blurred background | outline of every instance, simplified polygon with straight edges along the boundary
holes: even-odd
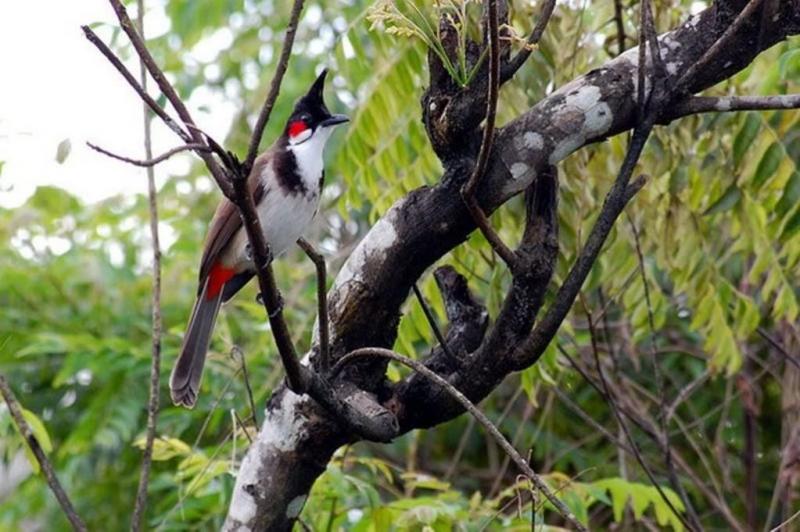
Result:
[[[657,439],[646,429],[671,405],[666,425],[676,454],[678,479],[706,527],[720,530],[787,516],[797,509],[800,476],[800,339],[797,320],[800,277],[800,112],[790,111],[695,116],[658,129],[638,167],[650,181],[621,218],[568,320],[540,364],[507,379],[481,406],[582,520],[599,529],[682,528],[631,454],[624,452],[626,437],[607,403],[580,373],[594,375],[596,354],[621,401],[638,417],[631,433],[670,498],[676,497]],[[127,528],[139,473],[149,379],[151,262],[145,172],[89,150],[87,140],[129,157],[144,158],[140,100],[83,36],[79,26],[87,23],[138,72],[132,51],[105,1],[49,2],[17,2],[0,5],[0,223],[0,370],[11,382],[80,514],[94,531]],[[224,520],[236,472],[269,394],[283,376],[266,321],[252,285],[225,307],[217,324],[198,407],[190,411],[171,407],[166,384],[193,301],[201,242],[220,194],[195,156],[179,155],[156,168],[163,262],[163,346],[161,410],[146,524],[160,530],[215,530]],[[333,72],[326,96],[331,111],[348,113],[353,121],[328,144],[324,209],[307,236],[324,250],[332,277],[369,226],[409,190],[438,182],[441,168],[427,141],[418,106],[427,77],[426,47],[378,12],[390,6],[411,10],[407,1],[321,0],[307,2],[285,81],[263,145],[275,139],[296,99],[324,66]],[[490,438],[464,416],[434,429],[406,435],[390,445],[357,444],[341,450],[316,485],[300,519],[310,530],[531,529],[531,491]],[[289,2],[242,0],[146,1],[147,43],[204,130],[241,155],[275,67],[289,13]],[[510,121],[555,88],[619,54],[613,2],[607,0],[560,1],[540,48],[501,94],[499,122]],[[562,164],[559,213],[561,249],[554,287],[564,278],[625,155],[625,137],[578,151]],[[64,530],[69,528],[41,475],[31,465],[4,404],[0,408],[0,530]],[[708,94],[774,94],[800,91],[800,48],[796,38],[775,47]],[[316,305],[313,266],[296,250],[275,265],[298,350],[308,349]],[[494,317],[511,278],[481,236],[475,235],[442,260],[466,276]],[[395,350],[422,357],[436,341],[416,299],[408,299]],[[706,7],[705,1],[655,0],[658,29],[664,31]],[[516,198],[492,217],[506,242],[517,241],[524,208]],[[520,37],[529,34],[542,2],[513,0],[511,26]],[[636,45],[638,5],[622,5],[626,48]],[[430,273],[419,284],[443,327],[447,321]],[[159,154],[180,141],[154,120],[154,153]],[[478,37],[479,2],[467,2],[467,34]],[[431,21],[448,3],[417,3]],[[244,360],[258,409],[251,412],[243,377]],[[666,400],[659,398],[654,358],[664,382]],[[406,370],[390,366],[389,378],[398,378]]]

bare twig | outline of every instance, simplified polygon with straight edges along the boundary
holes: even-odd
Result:
[[[614,0],[614,6],[615,10],[614,19],[616,24],[618,47],[618,54],[622,54],[625,50],[626,36],[624,27],[623,10],[622,0]]]
[[[547,0],[543,7],[538,20],[531,34],[528,38],[526,44],[507,64],[503,65],[501,72],[500,79],[501,84],[511,79],[527,60],[535,46],[539,43],[552,15],[556,2],[555,0]]]
[[[185,142],[191,142],[192,137],[177,124],[168,114],[146,91],[139,83],[130,71],[126,68],[122,62],[98,36],[94,32],[92,29],[85,25],[81,27],[86,37],[111,63],[154,113],[162,119],[165,124]]]
[[[800,509],[791,516],[783,522],[777,526],[771,529],[770,532],[779,532],[783,531],[785,526],[789,524],[800,516]]]
[[[553,494],[547,485],[532,469],[527,462],[509,442],[486,415],[479,409],[464,395],[448,381],[421,363],[387,349],[379,348],[362,348],[353,351],[342,357],[332,369],[332,375],[336,375],[341,369],[354,360],[360,358],[378,357],[388,359],[400,363],[422,375],[442,388],[475,418],[494,439],[519,468],[545,496],[570,525],[576,530],[583,531],[587,530],[577,519],[573,513]]]
[[[0,393],[8,406],[12,418],[26,442],[28,447],[34,455],[44,475],[48,485],[58,501],[64,513],[74,530],[84,532],[88,529],[75,510],[69,498],[58,480],[53,467],[33,432],[23,416],[22,409],[8,383],[4,375],[0,375]]]
[[[121,0],[109,0],[123,30],[129,38],[139,57],[165,97],[171,104],[184,124],[189,130],[189,134],[195,143],[206,144],[201,133],[192,127],[195,123],[185,105],[162,71],[158,66],[146,46],[145,42],[136,30]],[[230,198],[233,193],[233,188],[227,175],[223,168],[219,166],[210,154],[198,152],[225,196]]]
[[[244,353],[238,346],[234,346],[231,354],[238,354],[240,358],[243,378],[248,399],[251,410],[251,420],[258,429],[257,409],[255,404],[254,397],[249,377],[249,373],[247,367],[246,358]]]
[[[446,354],[451,360],[455,360],[453,353],[449,350],[445,338],[437,324],[433,313],[418,286],[416,282],[412,286],[415,295],[418,300],[426,318],[437,340]]]
[[[668,407],[663,378],[656,355],[656,330],[654,316],[641,245],[638,230],[631,217],[627,216],[633,236],[643,287],[648,316],[648,323],[650,331],[650,356],[656,383],[659,405],[657,419],[661,433],[659,439],[659,443],[663,451],[665,463],[673,489],[680,495],[692,523],[692,529],[697,530],[703,529],[699,519],[683,487],[678,478],[673,462],[669,433],[667,429],[667,417]],[[646,0],[645,5],[650,4]]]
[[[610,390],[600,361],[595,332],[593,319],[590,310],[586,308],[586,314],[590,332],[591,345],[597,373],[607,402],[617,420],[625,435],[637,461],[640,465],[653,486],[658,492],[662,499],[676,517],[688,530],[696,530],[686,520],[673,504],[657,481],[651,469],[644,459],[632,434],[631,431],[617,407],[616,401]]]
[[[246,158],[243,165],[245,173],[249,172],[255,160],[264,130],[268,122],[273,108],[278,96],[283,78],[287,68],[300,15],[304,4],[304,0],[294,0],[289,22],[286,31],[277,65],[271,82],[269,91],[252,133]]]
[[[305,239],[301,238],[297,242],[300,247],[314,264],[316,269],[316,273],[318,313],[319,346],[320,352],[320,367],[323,375],[327,375],[330,369],[329,336],[329,330],[330,326],[329,322],[327,300],[327,280],[326,265],[324,257]]]
[[[206,152],[210,152],[212,149],[204,144],[191,143],[173,148],[162,154],[156,157],[152,157],[152,150],[147,159],[135,159],[116,154],[90,142],[85,143],[92,149],[107,156],[136,166],[150,168],[162,162],[179,153],[187,151]]]
[[[681,117],[700,113],[757,110],[775,110],[796,109],[800,108],[800,94],[756,96],[691,97],[675,103],[668,110],[668,116],[659,118],[661,120],[673,120]]]
[[[476,199],[475,194],[478,183],[484,176],[491,151],[494,137],[497,102],[499,89],[499,46],[497,4],[496,0],[487,0],[488,13],[489,57],[489,71],[487,95],[487,110],[481,145],[475,167],[467,182],[461,190],[462,197],[474,221],[495,252],[499,255],[510,269],[514,271],[515,256],[512,250],[506,246],[491,226],[488,218]]]
[[[161,333],[162,329],[161,306],[161,257],[158,221],[157,193],[154,174],[154,169],[151,165],[146,168],[148,187],[149,217],[153,259],[152,272],[153,282],[151,296],[152,315],[150,387],[149,394],[146,436],[139,481],[131,523],[131,530],[136,532],[140,530],[147,503],[147,495],[159,407],[159,384],[161,353]],[[143,106],[143,127],[145,159],[152,160],[151,120],[146,102]],[[144,35],[144,0],[137,0],[139,33]],[[140,61],[140,81],[143,91],[147,92],[147,75],[144,63]]]

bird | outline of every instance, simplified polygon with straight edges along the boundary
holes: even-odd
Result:
[[[300,238],[317,213],[324,181],[323,151],[335,127],[350,120],[346,115],[330,113],[322,98],[327,69],[323,69],[306,94],[297,101],[281,135],[269,149],[256,158],[247,178],[247,187],[253,197],[263,232],[273,258],[279,256]],[[256,272],[246,233],[237,207],[224,197],[217,208],[208,230],[200,263],[197,296],[183,340],[181,349],[170,376],[170,393],[174,404],[192,408],[197,400],[206,354],[219,309],[253,278]]]

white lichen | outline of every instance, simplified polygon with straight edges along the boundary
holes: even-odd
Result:
[[[351,254],[341,269],[334,282],[333,293],[337,294],[337,300],[341,302],[346,299],[348,287],[351,283],[361,282],[365,264],[372,258],[381,256],[396,243],[397,235],[394,224],[397,213],[402,207],[404,200],[400,200],[377,222],[362,240]]]
[[[667,73],[671,75],[675,75],[678,71],[679,64],[675,62],[667,62],[666,67]]]
[[[585,112],[584,123],[582,130],[585,135],[589,138],[605,133],[610,127],[612,122],[613,116],[610,106],[604,102],[599,102]]]
[[[308,399],[286,390],[279,404],[269,409],[257,439],[250,447],[239,469],[232,500],[229,508],[228,523],[235,523],[240,526],[235,530],[249,531],[246,525],[255,517],[257,510],[257,502],[247,486],[258,486],[262,481],[261,470],[269,455],[277,452],[292,452],[305,434],[304,424],[306,419],[297,407]]]
[[[527,149],[534,150],[541,150],[544,146],[544,140],[541,134],[534,132],[527,131],[523,136],[523,141],[524,145]]]
[[[526,164],[521,162],[517,162],[511,165],[510,171],[512,178],[516,180],[523,178],[528,171],[530,167]]]

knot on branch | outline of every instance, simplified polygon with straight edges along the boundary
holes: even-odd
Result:
[[[456,18],[443,16],[439,19],[439,32],[441,49],[448,59],[450,65],[465,65],[464,71],[465,79],[457,81],[437,53],[430,49],[428,53],[430,84],[421,99],[423,120],[434,150],[444,163],[469,155],[473,158],[479,147],[481,122],[486,118],[487,103],[486,98],[489,80],[488,41],[488,24],[486,11],[481,20],[484,28],[482,43],[476,42],[460,33],[466,29],[456,27]],[[509,54],[509,38],[500,40],[500,57],[504,62]],[[505,2],[499,2],[498,17],[502,25],[507,19],[507,6]],[[505,28],[501,33],[507,37]]]

